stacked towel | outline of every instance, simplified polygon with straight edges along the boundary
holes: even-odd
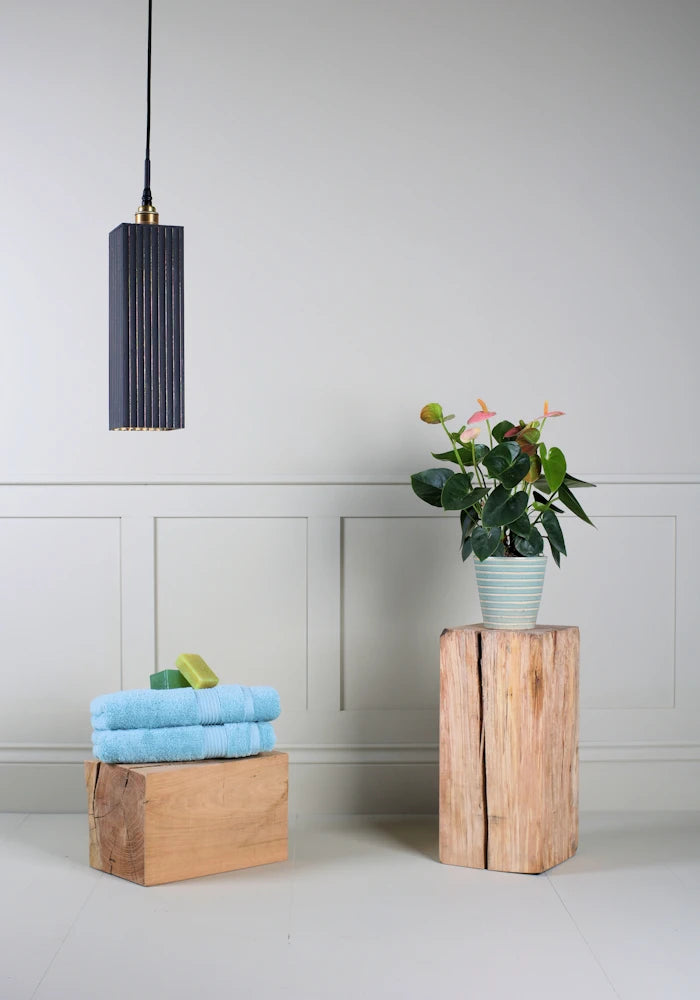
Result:
[[[271,723],[280,713],[279,694],[270,687],[246,687],[238,685],[221,685],[208,689],[136,690],[117,692],[95,698],[90,705],[93,727],[93,750],[96,758],[108,763],[134,763],[179,761],[250,756],[274,748],[275,736]]]
[[[274,731],[269,722],[255,723],[238,723],[210,726],[190,726],[144,729],[101,730],[93,733],[93,751],[97,758],[106,763],[137,763],[200,760],[211,758],[235,758],[253,755],[273,748],[275,743]]]
[[[207,689],[182,688],[166,690],[139,689],[117,692],[97,697],[91,703],[92,724],[95,730],[106,730],[195,726],[250,722],[272,721],[280,715],[280,701],[278,693],[271,687],[247,687],[239,685],[218,685]]]

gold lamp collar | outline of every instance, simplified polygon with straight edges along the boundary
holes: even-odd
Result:
[[[158,213],[153,205],[149,203],[150,204],[142,204],[135,213],[135,223],[148,224],[158,225],[159,219]]]

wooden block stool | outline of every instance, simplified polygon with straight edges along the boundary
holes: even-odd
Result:
[[[473,625],[443,631],[440,646],[440,861],[450,864],[512,872],[541,873],[575,854],[578,838],[578,700],[579,628],[539,626],[529,630],[499,630]]]
[[[147,886],[286,860],[288,856],[288,754],[268,751],[248,758],[160,764],[107,764],[93,760],[85,762],[90,834],[90,866]]]

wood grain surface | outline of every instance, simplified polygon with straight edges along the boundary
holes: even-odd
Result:
[[[276,751],[236,760],[212,760],[174,764],[116,765],[85,761],[90,837],[90,866],[147,886],[284,860],[288,850],[288,755]]]
[[[440,860],[446,863],[500,870],[535,873],[546,870],[575,854],[578,840],[578,714],[579,631],[575,626],[539,626],[531,630],[497,630],[477,625],[445,630],[441,637],[440,781]]]

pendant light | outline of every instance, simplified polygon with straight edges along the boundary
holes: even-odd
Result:
[[[150,184],[151,50],[152,26],[152,0],[148,1],[148,13],[146,146],[144,188],[140,206],[135,215],[135,223],[120,223],[109,236],[109,430],[170,430],[184,428],[183,227],[160,225],[158,213],[153,205]]]

